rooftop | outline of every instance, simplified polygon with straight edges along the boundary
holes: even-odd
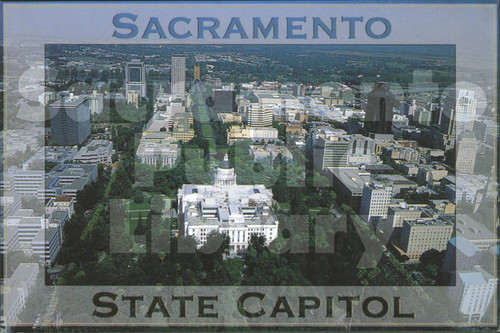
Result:
[[[452,226],[453,224],[452,222],[446,219],[434,218],[417,218],[419,219],[411,220],[403,220],[413,227],[434,226]]]
[[[79,96],[75,96],[63,97],[57,101],[52,103],[50,106],[53,107],[74,107],[79,105],[83,102],[84,102],[87,97],[85,95],[81,95]]]
[[[352,192],[357,192],[362,193],[364,187],[366,182],[369,181],[370,176],[370,172],[363,171],[358,168],[328,168],[328,170],[348,188]]]
[[[469,257],[473,256],[481,251],[477,246],[472,243],[467,239],[460,236],[457,236],[453,238],[448,241],[464,254]]]
[[[490,223],[492,224],[488,227],[469,216],[464,214],[456,214],[456,232],[457,236],[461,236],[469,240],[494,239],[496,238],[493,232],[493,222]]]

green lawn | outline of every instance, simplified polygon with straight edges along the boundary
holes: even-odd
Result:
[[[207,123],[209,122],[209,118],[207,114],[206,113],[202,113],[201,115],[200,113],[200,121],[203,123]]]
[[[208,125],[202,125],[202,131],[204,136],[207,137],[211,137],[212,135],[212,131],[210,126]]]
[[[129,214],[131,219],[138,219],[140,216],[143,220],[147,218],[149,211],[148,209],[148,211],[136,212],[130,212]]]
[[[133,201],[131,201],[129,205],[129,211],[140,210],[150,210],[150,206],[149,202],[143,201],[145,202],[140,203],[136,203]]]
[[[216,147],[215,140],[212,138],[208,140],[209,144],[209,148],[210,150],[214,150]]]
[[[137,227],[137,221],[133,220],[129,220],[131,221],[126,222],[126,231],[128,231],[129,235],[134,235],[135,228]]]

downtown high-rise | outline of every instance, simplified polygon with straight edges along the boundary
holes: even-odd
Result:
[[[185,94],[186,69],[186,56],[182,55],[172,55],[171,60],[171,94],[180,96]]]
[[[61,145],[67,145],[82,144],[90,135],[90,112],[89,99],[85,96],[73,96],[73,93],[69,97],[65,97],[51,104],[50,109],[51,137],[54,143]]]
[[[146,97],[146,88],[145,67],[144,63],[137,59],[133,59],[131,62],[127,63],[126,68],[125,74],[126,96],[128,102],[132,102],[137,105],[139,100]]]
[[[390,134],[392,131],[393,108],[400,103],[390,91],[390,84],[383,82],[376,82],[372,91],[368,95],[367,105],[364,124],[366,129],[371,133],[384,134]]]

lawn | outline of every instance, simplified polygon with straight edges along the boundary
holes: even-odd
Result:
[[[207,137],[212,137],[212,131],[210,126],[208,125],[202,125],[202,131],[204,136]]]
[[[149,211],[151,207],[150,206],[149,202],[143,201],[145,202],[140,203],[136,203],[133,201],[132,200],[129,204],[129,211],[142,210],[147,210]]]
[[[212,138],[208,140],[209,144],[209,149],[211,150],[215,150],[216,146],[215,142],[213,138]]]
[[[200,121],[203,123],[207,123],[209,122],[209,118],[207,114],[206,113],[202,113],[201,115],[200,113]]]
[[[129,214],[131,219],[139,219],[140,216],[143,220],[147,218],[148,217],[149,209],[148,211],[138,212],[130,212]]]
[[[135,228],[137,227],[137,222],[136,220],[133,220],[126,222],[126,231],[128,231],[129,235],[134,235]]]

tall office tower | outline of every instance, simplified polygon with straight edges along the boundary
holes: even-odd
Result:
[[[317,137],[314,149],[314,166],[319,170],[324,170],[328,168],[340,168],[347,167],[350,143],[343,135],[336,136],[334,135],[330,136],[321,134]]]
[[[456,102],[456,109],[457,135],[461,134],[465,131],[472,131],[474,122],[476,118],[477,106],[477,99],[474,98],[474,91],[461,89],[457,91]]]
[[[416,102],[416,100],[407,100],[400,103],[400,113],[406,116],[413,116],[414,113],[417,107]]]
[[[196,81],[200,81],[201,76],[200,73],[200,65],[194,65],[194,80]]]
[[[258,107],[253,107],[249,108],[248,115],[248,125],[251,127],[268,127],[272,126],[273,116],[272,111],[269,109],[265,108],[261,106],[256,106]]]
[[[474,91],[462,89],[451,89],[445,94],[444,105],[441,118],[441,132],[448,135],[460,135],[466,131],[472,131],[475,119],[476,119],[477,105],[477,99],[474,98]]]
[[[390,134],[392,125],[393,113],[393,108],[399,104],[399,102],[395,96],[390,92],[390,84],[383,82],[376,82],[372,91],[368,95],[367,107],[365,115],[365,128],[370,132],[380,134]]]
[[[172,55],[171,60],[171,93],[174,95],[185,95],[186,66],[186,56],[182,55]]]
[[[102,113],[103,109],[103,94],[101,93],[97,93],[97,90],[93,90],[93,94],[89,95],[90,104],[90,108],[91,114],[97,114]]]
[[[431,101],[427,103],[426,108],[430,111],[432,112],[432,116],[431,123],[439,125],[441,125],[441,121],[442,109],[441,103],[439,97],[433,97]]]
[[[474,170],[475,162],[478,151],[478,145],[477,140],[472,132],[466,131],[461,138],[458,143],[456,151],[456,159],[455,168],[457,173],[466,174],[472,174]]]
[[[65,97],[51,104],[50,108],[51,136],[54,142],[60,145],[65,145],[82,144],[90,135],[90,109],[88,97],[81,95],[83,96],[76,97],[71,93],[69,97]]]
[[[235,112],[237,107],[236,102],[236,91],[231,88],[227,89],[214,89],[213,94],[214,103],[213,108],[216,113],[228,113]],[[271,122],[272,120],[272,113],[271,115]]]
[[[137,59],[134,59],[126,65],[125,81],[126,87],[126,98],[129,99],[129,93],[133,94],[137,94],[139,99],[146,97],[146,88],[145,69],[145,65]]]
[[[391,202],[393,190],[393,186],[387,186],[381,183],[372,182],[365,185],[363,189],[363,193],[361,201],[360,213],[361,217],[366,223],[375,222],[376,219],[381,218],[386,218],[388,213],[388,207]]]
[[[300,85],[295,84],[294,86],[293,84],[293,95],[298,97],[302,97],[305,96],[305,90],[306,90],[304,85],[300,84]]]

